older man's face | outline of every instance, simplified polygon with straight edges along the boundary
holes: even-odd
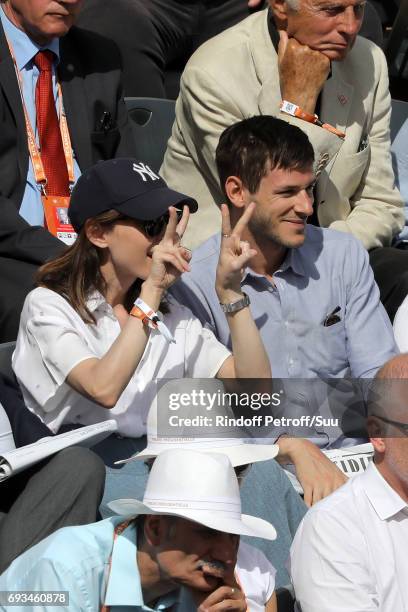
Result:
[[[300,43],[308,46],[314,50],[320,51],[332,61],[340,61],[344,59],[352,47],[362,24],[365,1],[359,0],[299,0],[299,10],[293,10],[287,7],[287,32],[289,37],[293,37]]]
[[[381,433],[374,435],[373,443],[376,449],[376,463],[385,476],[390,478],[392,482],[403,483],[404,490],[408,496],[408,379],[387,379],[377,381],[378,400],[372,409],[373,416],[369,420],[378,419],[381,427]],[[380,441],[380,449],[376,448]]]
[[[386,416],[400,425],[396,425],[388,423],[386,430],[386,436],[384,440],[385,446],[385,456],[384,460],[392,473],[404,483],[408,491],[408,380],[395,380],[391,382],[391,387],[388,399],[389,408],[387,412]]]
[[[67,33],[73,24],[80,10],[83,0],[6,0],[3,6],[8,18],[20,29],[36,42],[41,45],[45,44],[54,38],[63,36]]]
[[[198,591],[209,592],[223,585],[228,575],[233,574],[236,562],[239,543],[239,536],[216,531],[182,518],[172,518],[169,522],[169,527],[167,536],[161,546],[157,558],[161,574],[173,582]]]

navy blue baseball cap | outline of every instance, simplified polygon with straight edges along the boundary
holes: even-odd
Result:
[[[84,172],[77,181],[72,193],[68,212],[71,223],[76,232],[80,231],[86,220],[109,210],[113,209],[135,220],[146,221],[155,220],[166,212],[171,205],[181,210],[186,204],[192,213],[198,209],[197,201],[190,197],[169,188],[164,180],[146,164],[136,159],[120,158],[111,160],[100,162]]]

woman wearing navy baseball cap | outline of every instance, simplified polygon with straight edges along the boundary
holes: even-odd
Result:
[[[128,456],[145,447],[146,417],[156,392],[155,380],[167,378],[264,378],[271,377],[269,361],[240,284],[245,267],[256,252],[239,237],[252,215],[254,204],[250,205],[232,231],[227,206],[222,209],[222,241],[215,288],[228,320],[232,341],[232,353],[183,306],[165,293],[183,272],[188,272],[191,252],[180,244],[191,213],[198,209],[194,199],[169,189],[163,180],[145,164],[133,159],[119,159],[99,163],[81,176],[73,192],[68,212],[70,221],[78,236],[75,242],[60,256],[46,264],[39,271],[37,288],[28,295],[23,309],[13,366],[27,404],[53,431],[115,419],[120,439],[113,435],[100,452],[106,462]]]

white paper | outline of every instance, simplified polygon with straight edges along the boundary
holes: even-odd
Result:
[[[374,452],[373,445],[370,443],[363,444],[344,448],[322,451],[346,476],[350,478],[365,471],[373,457]],[[286,473],[293,486],[298,493],[303,494],[303,490],[301,485],[295,475],[287,470],[285,470]]]
[[[43,438],[32,444],[4,453],[0,456],[0,482],[20,472],[67,447],[74,446],[80,446],[91,447],[107,437],[117,430],[117,425],[115,420],[108,420],[95,424],[79,428],[65,433]]]

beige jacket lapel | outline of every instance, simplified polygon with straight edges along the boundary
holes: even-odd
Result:
[[[281,99],[277,55],[270,36],[268,26],[268,12],[266,8],[264,12],[264,18],[257,21],[257,28],[251,37],[250,46],[254,69],[261,88],[258,97],[258,109],[260,114],[270,114],[272,108],[278,109]]]
[[[350,110],[352,106],[354,87],[346,81],[346,66],[344,63],[336,62],[332,64],[332,76],[327,81],[323,89],[321,99],[320,120],[331,125],[342,131],[346,132]],[[338,153],[329,163],[320,176],[317,186],[317,201],[323,200],[330,174],[337,158]],[[339,151],[341,150],[341,145]]]

